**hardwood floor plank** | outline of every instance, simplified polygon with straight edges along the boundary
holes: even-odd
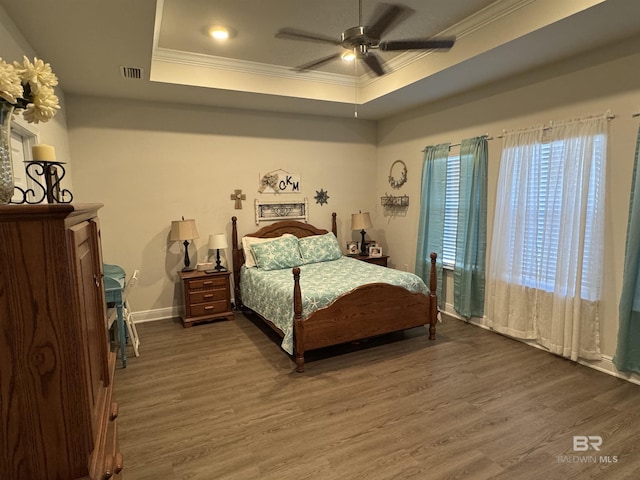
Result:
[[[301,479],[508,479],[635,478],[640,467],[640,387],[448,317],[438,327],[438,340],[429,342],[427,329],[419,328],[306,354],[306,373],[296,375],[294,361],[280,349],[278,337],[254,319],[237,313],[235,321],[212,322],[184,329],[177,320],[140,324],[141,357],[130,357],[127,368],[117,370],[116,393],[120,405],[119,430],[127,480]],[[615,463],[602,463],[597,451],[573,452],[573,435],[601,435],[601,455],[618,459]]]

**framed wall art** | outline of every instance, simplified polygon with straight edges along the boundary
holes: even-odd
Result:
[[[308,201],[306,197],[302,200],[292,201],[267,201],[255,199],[255,220],[257,225],[261,222],[268,221],[291,220],[299,220],[308,221]]]

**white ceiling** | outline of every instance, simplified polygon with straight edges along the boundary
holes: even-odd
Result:
[[[455,35],[457,42],[449,52],[382,53],[388,73],[381,77],[370,76],[360,67],[335,61],[316,71],[299,73],[291,68],[334,53],[341,48],[330,45],[273,38],[279,27],[292,27],[339,39],[342,30],[358,24],[358,0],[55,0],[0,0],[0,4],[40,56],[51,65],[66,93],[212,106],[351,117],[358,103],[358,118],[377,119],[503,78],[640,34],[640,1],[631,0],[401,0],[416,12],[385,35],[385,40]],[[212,24],[223,24],[233,29],[236,35],[223,44],[214,42],[206,34]],[[143,68],[142,80],[126,79],[120,75],[120,66]],[[378,1],[363,0],[363,23],[372,17]]]

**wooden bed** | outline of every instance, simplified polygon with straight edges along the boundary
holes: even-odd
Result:
[[[297,266],[292,269],[294,280],[294,353],[297,372],[303,372],[305,351],[375,336],[418,326],[429,325],[429,340],[435,340],[438,308],[436,294],[437,283],[435,266],[436,254],[431,252],[431,267],[429,285],[430,294],[412,293],[400,287],[382,283],[375,283],[361,286],[341,296],[327,307],[317,310],[306,318],[302,319],[302,297],[299,280],[300,270]],[[302,222],[294,221],[278,221],[245,236],[264,238],[274,238],[289,232],[299,238],[329,233],[327,231]],[[235,302],[238,307],[243,308],[240,287],[241,268],[245,261],[242,245],[238,241],[237,218],[233,215],[232,223],[233,265]],[[284,333],[267,319],[258,315],[282,337]],[[336,213],[332,213],[332,231],[337,237]]]

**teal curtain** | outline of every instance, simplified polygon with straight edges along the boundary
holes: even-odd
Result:
[[[456,255],[453,275],[454,279],[454,309],[463,317],[482,317],[484,313],[485,285],[486,231],[487,205],[487,179],[488,145],[486,136],[481,136],[461,141],[460,158],[460,180],[456,244]]]
[[[619,370],[640,373],[640,182],[638,178],[638,165],[640,154],[640,129],[638,133],[634,164],[627,232],[622,291],[619,306],[619,326],[617,348],[613,361]]]
[[[436,264],[437,278],[437,293],[439,309],[444,309],[445,300],[442,294],[442,257],[444,226],[446,179],[447,163],[449,152],[449,143],[433,146],[429,146],[425,148],[422,178],[421,201],[415,271],[428,285],[429,281],[431,264],[430,253],[434,251],[438,255]]]

